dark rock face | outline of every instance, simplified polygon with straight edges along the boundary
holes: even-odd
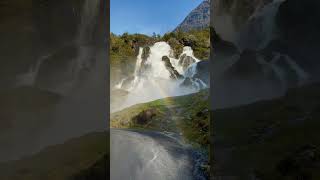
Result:
[[[319,71],[318,71],[320,64],[318,61],[319,44],[320,40],[320,23],[316,19],[320,18],[320,13],[319,9],[320,5],[320,2],[316,0],[307,0],[303,1],[293,0],[283,2],[279,9],[278,13],[276,17],[276,22],[279,29],[280,33],[277,44],[270,44],[270,48],[274,51],[282,52],[282,53],[290,55],[301,66],[311,73],[319,80]]]
[[[191,64],[195,63],[195,59],[191,58],[193,57],[188,56],[185,54],[183,54],[180,58],[178,63],[183,67],[183,71],[185,71]]]
[[[282,31],[282,35],[284,40],[300,42],[308,42],[312,44],[319,42],[320,37],[319,32],[320,26],[320,22],[315,20],[315,19],[320,17],[320,13],[319,9],[320,5],[320,2],[316,0],[306,0],[302,2],[297,0],[291,0],[285,2],[280,6],[278,14],[276,19],[279,27]]]
[[[146,46],[148,47],[144,47],[142,53],[141,57],[142,59],[139,71],[140,74],[142,74],[148,70],[149,66],[150,65],[146,64],[146,62],[150,55],[150,47]]]
[[[192,77],[202,80],[205,84],[209,85],[210,83],[210,77],[209,79],[210,71],[210,62],[206,60],[205,61],[201,61],[197,63],[196,70],[196,72],[194,76]]]
[[[211,28],[211,42],[213,49],[214,52],[212,54],[214,61],[222,61],[226,58],[239,53],[238,49],[233,43],[223,40],[216,32],[214,28]]]
[[[219,35],[225,40],[229,41],[234,42],[236,35],[243,27],[247,23],[248,19],[252,16],[254,12],[258,11],[264,7],[264,6],[269,3],[273,0],[253,0],[255,1],[249,0],[213,0],[213,17],[214,15],[213,21],[214,27]]]
[[[181,86],[187,87],[191,87],[193,85],[192,80],[190,77],[186,77],[182,83],[181,82]]]
[[[245,50],[240,54],[240,58],[239,59],[234,65],[227,70],[226,74],[229,74],[226,76],[232,77],[249,78],[254,76],[262,72],[262,65],[257,62],[257,52],[255,51],[249,50]]]
[[[230,61],[228,58],[232,59],[232,62],[225,64],[221,63],[221,64],[215,62],[217,71],[213,75],[213,79],[215,91],[214,90],[213,96],[215,97],[215,101],[213,103],[214,108],[219,108],[230,107],[238,105],[246,104],[254,102],[258,100],[272,98],[281,95],[284,91],[281,79],[278,77],[272,68],[271,65],[267,65],[261,58],[259,53],[255,51],[251,50],[246,50],[241,53],[233,58],[231,55],[223,61]]]
[[[149,110],[144,110],[137,115],[138,116],[133,117],[132,121],[136,124],[141,125],[145,125],[151,121],[152,121],[152,117],[153,119],[157,114],[157,110],[155,109],[147,109]]]
[[[167,56],[163,56],[162,59],[162,60],[164,63],[166,68],[169,72],[170,73],[170,77],[173,79],[179,79],[184,77],[180,74],[179,73],[172,65],[169,58]]]
[[[201,4],[190,13],[184,20],[175,30],[176,31],[181,31],[186,32],[191,30],[195,30],[202,29],[209,27],[210,21],[210,1],[208,0],[204,0]]]
[[[202,83],[200,79],[191,77],[186,77],[182,83],[180,85],[181,87],[194,88],[200,90],[198,89],[203,89],[207,87]]]
[[[150,55],[150,47],[144,47],[143,49],[142,56],[142,60],[145,62]]]

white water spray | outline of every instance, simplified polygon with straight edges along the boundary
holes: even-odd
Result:
[[[202,88],[206,88],[207,86],[204,82],[199,79],[193,79],[191,82],[193,86],[187,87],[181,86],[181,84],[184,80],[184,78],[178,79],[172,79],[168,70],[162,58],[163,56],[167,56],[170,60],[172,66],[179,74],[183,76],[192,78],[196,73],[196,65],[200,60],[194,57],[192,47],[184,47],[182,53],[178,59],[172,58],[172,50],[169,44],[165,42],[158,42],[150,47],[150,53],[148,58],[143,62],[142,56],[143,52],[143,48],[139,48],[139,54],[137,57],[136,65],[133,77],[124,79],[114,87],[117,89],[122,89],[128,91],[128,94],[122,106],[110,111],[116,111],[135,104],[147,102],[158,99],[167,97],[183,95],[192,93],[196,92]],[[179,59],[184,55],[191,57],[195,62],[189,66],[184,72],[182,67],[179,63]],[[146,66],[145,70],[142,66]]]
[[[266,47],[276,36],[276,23],[275,21],[278,10],[280,6],[285,0],[272,0],[274,1],[266,5],[262,8],[258,8],[249,18],[247,23],[237,36],[238,36],[238,39],[236,43],[241,49],[249,48],[258,49],[262,49]]]

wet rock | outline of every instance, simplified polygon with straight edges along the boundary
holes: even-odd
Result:
[[[180,74],[179,73],[172,65],[169,58],[170,57],[164,56],[163,55],[162,60],[165,64],[166,69],[168,70],[170,74],[170,78],[175,79],[180,79],[184,77]]]
[[[182,83],[179,85],[182,87],[193,88],[198,90],[206,88],[206,85],[199,79],[198,78],[186,77]]]
[[[189,87],[192,86],[193,83],[190,77],[186,77],[182,83],[181,82],[181,86]]]
[[[196,62],[194,58],[191,57],[186,55],[187,54],[183,54],[180,58],[178,64],[183,67],[183,71],[184,71],[192,64]]]
[[[209,82],[210,76],[209,78],[210,74],[210,62],[206,60],[207,61],[202,61],[198,62],[196,68],[196,72],[193,77],[202,80],[205,84],[209,85],[211,83]]]
[[[142,51],[141,58],[142,60],[140,65],[140,69],[138,70],[138,74],[141,75],[145,74],[147,72],[150,67],[150,65],[146,63],[149,57],[151,52],[150,53],[150,48],[151,47],[147,46],[143,48]]]
[[[149,59],[150,54],[151,50],[150,52],[150,47],[146,46],[148,47],[144,47],[142,53],[142,59],[144,63],[147,59],[148,57]]]
[[[227,70],[226,75],[235,77],[239,77],[248,78],[262,73],[262,67],[260,63],[258,63],[257,58],[257,52],[252,50],[244,50],[241,54],[239,60],[235,63],[233,64],[231,68]]]

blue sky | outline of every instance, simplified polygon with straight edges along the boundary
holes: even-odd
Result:
[[[185,17],[204,0],[110,0],[110,4],[111,8],[110,13],[111,17],[110,19],[110,23],[111,32],[117,34],[121,34],[125,32],[132,33],[139,33],[151,35],[154,32],[162,35],[167,32],[171,31],[182,22]]]

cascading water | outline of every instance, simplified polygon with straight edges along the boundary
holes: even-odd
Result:
[[[48,55],[38,58],[36,63],[32,64],[27,72],[17,76],[16,86],[26,86],[37,87],[32,89],[32,98],[35,93],[35,107],[38,107],[38,99],[43,100],[51,99],[52,93],[39,94],[38,88],[45,88],[45,90],[56,93],[64,92],[72,90],[72,93],[61,94],[65,96],[52,96],[60,100],[53,103],[49,100],[45,107],[41,108],[28,108],[21,111],[17,111],[14,117],[14,125],[7,131],[2,132],[0,142],[7,144],[2,148],[0,161],[5,161],[17,159],[39,152],[42,149],[51,145],[64,143],[67,140],[75,137],[79,137],[90,132],[105,131],[105,121],[103,121],[105,112],[105,100],[100,97],[105,97],[105,63],[106,55],[105,51],[94,46],[89,40],[95,34],[94,30],[97,26],[96,21],[99,11],[100,0],[85,0],[83,6],[81,13],[81,23],[78,28],[78,35],[75,39],[75,42],[71,42],[66,46],[62,45],[58,48],[53,50]],[[41,76],[50,76],[50,85],[39,87],[35,80]],[[80,86],[74,86],[76,83],[70,83],[70,87],[60,87],[66,82],[68,82],[81,81]],[[95,59],[97,63],[91,64],[90,68],[84,67],[87,63],[92,63]],[[50,62],[67,61],[67,63],[56,64]],[[74,77],[70,77],[70,73],[65,73],[74,70]],[[41,123],[23,123],[29,121]],[[83,68],[85,68],[87,73],[82,73]],[[40,73],[47,70],[51,73]],[[58,81],[61,79],[67,79],[63,81]],[[74,49],[77,49],[75,56]],[[55,74],[60,78],[55,78]],[[85,78],[79,78],[80,75]],[[51,66],[52,64],[57,66]]]
[[[276,36],[276,31],[275,33],[276,27],[275,18],[277,13],[280,6],[285,0],[274,0],[266,5],[261,9],[256,9],[256,10],[249,18],[247,23],[237,36],[238,38],[237,43],[236,41],[237,46],[241,49],[249,48],[254,49],[261,49],[267,46],[269,42],[275,38]]]
[[[133,77],[126,78],[116,85],[115,89],[122,89],[129,92],[123,105],[115,109],[111,109],[111,111],[115,111],[139,103],[147,102],[158,99],[173,96],[177,96],[196,92],[201,89],[208,87],[205,83],[199,79],[193,77],[197,72],[196,65],[200,60],[194,57],[192,47],[184,47],[181,55],[176,59],[171,56],[173,51],[168,43],[164,42],[158,42],[151,46],[149,55],[144,61],[143,56],[143,48],[139,48],[139,54],[137,57],[136,65]],[[186,57],[193,62],[184,70],[182,63],[184,57]],[[189,86],[182,86],[182,84],[187,78],[194,78],[190,82]],[[163,57],[168,57],[171,64],[169,68],[165,62],[164,63]],[[180,78],[176,76],[172,77],[172,72],[178,73],[182,77]]]
[[[270,61],[266,61],[262,56],[258,56],[258,59],[257,59],[259,63],[267,68],[269,67],[273,72],[281,83],[281,88],[283,92],[286,92],[289,87],[289,80],[290,78],[289,71],[293,72],[296,83],[296,85],[303,85],[309,78],[310,77],[308,73],[302,68],[293,60],[287,55],[274,52],[273,55],[274,55],[272,59]],[[285,64],[282,66],[278,65],[280,64]]]
[[[16,76],[16,80],[15,87],[28,86],[34,86],[42,63],[45,59],[49,57],[51,55],[46,55],[48,56],[44,56],[39,59],[36,64],[30,67],[28,72],[26,73],[21,74]]]
[[[50,72],[60,72],[62,68],[64,73],[54,73],[47,75],[41,74],[41,76],[51,76],[54,74],[55,78],[51,78],[56,82],[45,82],[51,85],[38,86],[37,81],[41,67],[49,61],[55,61],[55,58],[49,59],[60,53],[67,47],[63,46],[54,50],[47,55],[42,56],[37,60],[35,64],[30,65],[29,70],[16,76],[16,80],[15,87],[27,86],[32,87],[36,87],[60,94],[65,95],[73,89],[77,84],[80,79],[80,74],[83,69],[89,69],[92,64],[93,54],[92,47],[90,47],[90,41],[94,35],[97,21],[97,18],[99,10],[100,0],[86,0],[83,5],[81,14],[80,23],[78,29],[78,33],[74,42],[73,46],[75,46],[77,50],[77,56],[73,58],[67,59],[65,61],[71,63],[65,63],[63,66],[56,70],[55,67],[50,67]],[[56,79],[65,79],[62,81]],[[68,76],[66,77],[59,78],[62,76]]]
[[[98,13],[99,11],[100,0],[86,0],[83,6],[82,10],[83,12],[81,18],[81,22],[79,27],[78,38],[76,39],[76,43],[78,47],[78,56],[75,60],[74,63],[73,72],[74,80],[75,82],[79,80],[79,75],[80,71],[86,68],[89,68],[92,62],[89,61],[93,59],[92,49],[89,45],[93,35],[96,26]]]

